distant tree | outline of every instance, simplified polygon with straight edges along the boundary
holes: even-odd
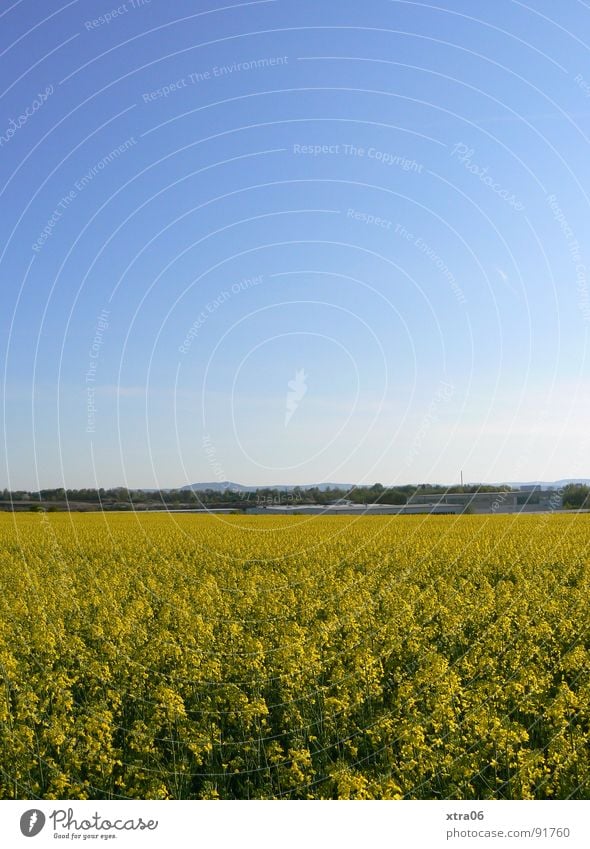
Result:
[[[563,493],[563,503],[564,507],[571,509],[590,508],[590,486],[579,484],[569,484],[565,486]]]
[[[389,488],[384,490],[379,500],[383,504],[402,505],[407,503],[407,495],[394,488]]]

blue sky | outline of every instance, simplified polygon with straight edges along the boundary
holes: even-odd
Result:
[[[231,479],[248,484],[455,481],[496,481],[588,476],[590,277],[588,146],[590,135],[590,10],[583,2],[384,2],[325,2],[282,0],[216,6],[202,2],[71,3],[19,1],[0,10],[0,191],[2,195],[0,347],[3,398],[0,487],[175,486],[195,481]]]

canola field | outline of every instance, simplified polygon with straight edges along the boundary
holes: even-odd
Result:
[[[323,799],[588,799],[590,785],[590,515],[378,517],[0,514],[0,797],[56,799]]]

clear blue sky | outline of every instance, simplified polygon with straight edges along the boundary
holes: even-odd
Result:
[[[0,347],[3,396],[0,487],[163,486],[227,479],[249,484],[454,481],[496,481],[588,476],[590,277],[590,10],[585,2],[444,0],[437,5],[383,0],[332,2],[285,0],[218,5],[202,2],[20,2],[3,4],[0,19],[0,191],[2,195]]]

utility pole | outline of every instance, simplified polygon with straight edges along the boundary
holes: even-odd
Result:
[[[460,473],[461,479],[461,487],[463,487],[463,473],[462,469]]]

